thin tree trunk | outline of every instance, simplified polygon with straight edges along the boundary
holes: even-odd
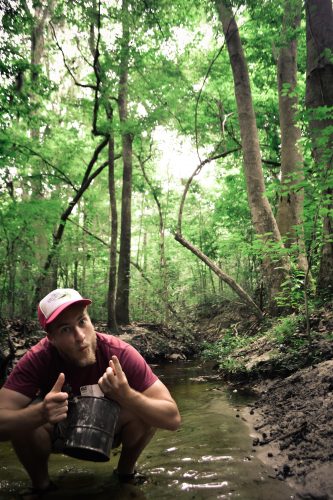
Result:
[[[165,229],[163,212],[161,203],[157,195],[157,193],[148,176],[145,169],[145,163],[148,159],[143,161],[139,156],[139,162],[144,178],[148,185],[150,189],[152,195],[156,204],[159,216],[159,237],[160,259],[160,266],[161,288],[161,294],[162,302],[164,310],[163,319],[163,323],[168,324],[169,316],[169,301],[168,278],[167,265],[166,261],[165,248]]]
[[[279,53],[277,68],[277,73],[279,97],[279,111],[281,135],[281,190],[276,218],[281,235],[284,239],[284,244],[288,248],[296,244],[298,248],[298,266],[306,273],[308,265],[304,250],[304,236],[302,224],[303,206],[304,193],[298,184],[304,180],[303,169],[303,159],[299,143],[302,134],[296,123],[296,117],[298,102],[298,98],[295,94],[295,89],[297,82],[297,40],[296,31],[300,24],[300,20],[302,4],[301,0],[286,0],[282,32],[282,46]],[[290,32],[292,28],[295,35],[291,37]]]
[[[110,257],[109,275],[108,294],[108,327],[116,333],[118,332],[118,327],[116,317],[116,290],[117,268],[117,245],[118,221],[116,199],[115,178],[114,171],[115,167],[114,154],[114,138],[112,132],[109,141],[109,193],[111,213],[111,234]]]
[[[256,232],[264,244],[270,242],[277,243],[282,246],[281,236],[269,202],[266,196],[260,151],[258,133],[252,99],[249,74],[236,22],[232,12],[223,0],[216,0],[217,9],[222,23],[228,49],[234,80],[234,86],[239,120],[248,199],[253,223]],[[278,263],[266,256],[262,267],[269,308],[272,313],[276,312],[276,305],[274,298],[280,290],[280,286],[286,275],[288,264],[285,258],[281,257]]]
[[[110,230],[111,236],[108,283],[107,312],[108,319],[107,324],[110,329],[115,333],[119,332],[116,316],[116,299],[117,277],[117,248],[118,226],[115,179],[115,159],[114,142],[113,119],[113,108],[110,102],[109,94],[107,96],[104,87],[105,83],[99,60],[99,46],[101,34],[101,1],[98,2],[98,9],[95,0],[93,2],[93,12],[96,13],[98,35],[96,41],[95,36],[95,20],[91,23],[89,41],[90,49],[94,59],[94,68],[97,85],[95,92],[94,114],[93,121],[93,130],[96,135],[106,135],[97,129],[97,123],[99,104],[99,97],[98,92],[101,92],[103,98],[104,106],[109,125],[108,150],[108,185],[111,215],[110,220]],[[85,231],[90,234],[89,231]]]
[[[323,220],[323,241],[319,271],[317,281],[317,293],[322,296],[332,297],[333,289],[333,193],[332,185],[333,167],[333,135],[332,131],[333,123],[332,113],[333,99],[333,65],[332,61],[333,47],[333,16],[331,0],[309,0],[305,1],[306,9],[307,60],[306,97],[306,105],[310,113],[309,129],[312,140],[312,147],[313,155],[319,175],[320,182],[322,186],[322,207],[328,211]],[[324,110],[326,106],[326,117],[317,113]]]
[[[87,296],[86,289],[87,264],[88,257],[87,256],[87,239],[85,231],[82,237],[82,245],[83,251],[82,264],[81,283],[80,292],[83,296]],[[86,227],[87,223],[87,214],[85,205],[83,202],[82,212],[83,210],[83,226]]]
[[[98,158],[99,155],[108,142],[108,138],[104,138],[94,151],[91,161],[89,163],[85,173],[80,187],[73,198],[69,203],[67,207],[63,212],[60,218],[60,222],[57,229],[53,235],[53,240],[52,245],[47,257],[42,271],[36,282],[35,290],[31,306],[32,315],[35,312],[37,303],[39,302],[44,281],[47,275],[55,256],[56,256],[59,245],[62,239],[66,223],[74,208],[95,177],[97,177],[102,170],[109,164],[105,162],[92,173],[91,171]]]
[[[123,158],[123,182],[122,193],[121,216],[120,250],[118,266],[118,277],[117,290],[116,309],[117,321],[121,324],[129,324],[129,313],[130,271],[131,235],[131,209],[132,187],[132,143],[133,139],[132,134],[128,129],[128,77],[129,55],[129,42],[130,38],[129,25],[129,9],[128,0],[122,0],[122,31],[121,52],[120,73],[118,98],[119,114],[121,127]]]
[[[139,228],[138,240],[136,258],[136,263],[138,264],[140,263],[141,255],[141,243],[143,228],[143,222],[145,206],[146,204],[145,193],[142,193],[141,205],[140,209]]]
[[[30,99],[36,106],[36,110],[31,112],[36,119],[31,121],[32,125],[30,132],[32,139],[39,142],[41,139],[40,127],[36,125],[38,112],[38,86],[40,78],[40,74],[42,73],[41,66],[44,57],[45,37],[47,30],[47,23],[54,10],[55,0],[47,0],[47,3],[37,2],[34,3],[34,8],[33,23],[31,35],[31,51],[30,55],[31,61],[31,86]],[[40,225],[33,221],[32,224],[34,235],[34,249],[36,262],[43,262],[47,254],[48,242],[48,238],[44,231],[41,231]],[[31,198],[39,200],[44,199],[44,187],[43,187],[41,170],[42,162],[36,162],[32,168],[31,182],[32,190]],[[45,276],[40,294],[44,295],[49,292],[53,285],[53,269],[52,272]],[[54,260],[53,265],[57,264]]]
[[[9,308],[8,309],[8,314],[11,319],[15,316],[16,291],[15,289],[16,279],[16,251],[15,246],[16,240],[7,243],[7,249],[8,283],[8,296],[7,300]]]

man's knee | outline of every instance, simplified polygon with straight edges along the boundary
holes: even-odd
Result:
[[[113,447],[118,446],[121,444],[131,446],[136,446],[137,443],[147,442],[148,443],[155,433],[157,429],[147,424],[135,414],[131,412],[122,410],[121,412],[116,426],[114,443]]]
[[[45,450],[51,450],[51,445],[52,443],[51,438],[53,425],[51,427],[49,423],[44,426],[39,427],[28,432],[25,429],[24,431],[18,430],[15,433],[10,439],[15,449],[21,448],[22,446],[26,449],[34,449],[39,448]]]

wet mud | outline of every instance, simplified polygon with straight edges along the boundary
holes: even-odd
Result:
[[[273,467],[276,477],[286,481],[296,488],[298,498],[306,500],[311,499],[324,500],[333,499],[333,360],[327,360],[316,365],[305,368],[283,379],[262,382],[252,386],[258,395],[257,401],[243,411],[243,418],[249,426],[253,442],[253,447],[261,460]]]

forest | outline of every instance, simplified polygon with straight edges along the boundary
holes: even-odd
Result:
[[[93,301],[88,310],[95,325],[132,343],[150,363],[160,362],[178,394],[185,415],[182,433],[176,434],[174,448],[167,437],[167,452],[180,448],[177,476],[162,475],[150,485],[153,497],[178,496],[183,480],[192,481],[186,455],[211,443],[205,457],[219,444],[218,459],[225,458],[224,440],[231,435],[232,447],[245,442],[248,436],[237,439],[242,419],[259,433],[248,452],[231,483],[230,496],[244,488],[246,500],[251,488],[238,479],[246,477],[255,451],[261,451],[274,471],[275,497],[267,481],[262,486],[268,496],[259,496],[259,467],[254,466],[253,498],[333,498],[332,450],[333,398],[333,30],[332,0],[158,0],[0,0],[0,371],[0,386],[19,357],[43,334],[37,323],[37,303],[54,288],[74,288]],[[10,497],[21,480],[16,467],[0,467],[0,490]],[[244,387],[256,393],[256,401],[235,425]],[[167,454],[158,441],[149,466],[153,472]],[[275,478],[294,481],[300,496],[288,496]],[[198,457],[205,473],[213,468],[219,480],[228,468],[218,462],[208,465]],[[191,379],[191,365],[199,359],[213,363],[207,379],[200,363]],[[206,408],[214,437],[208,438]],[[2,448],[5,464],[13,451]],[[235,383],[227,398],[221,391]],[[105,474],[101,468],[97,475],[104,484]],[[230,432],[221,427],[229,417]],[[219,487],[224,499],[224,475]],[[192,449],[186,451],[186,432]],[[196,428],[198,443],[191,441]],[[185,383],[181,376],[190,367]]]
[[[115,333],[120,325],[142,320],[168,325],[187,318],[194,310],[206,311],[227,300],[242,302],[259,319],[266,315],[273,317],[290,312],[307,314],[313,305],[331,300],[333,283],[333,182],[332,159],[333,117],[333,28],[331,0],[202,1],[100,0],[66,2],[59,0],[1,1],[0,240],[0,318],[36,318],[36,304],[51,288],[72,286],[93,300],[92,317],[105,320]]]

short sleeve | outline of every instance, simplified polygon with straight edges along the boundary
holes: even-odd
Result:
[[[20,393],[32,399],[35,398],[40,390],[40,382],[41,378],[38,375],[39,364],[31,352],[27,352],[18,362],[8,377],[3,386],[4,387]]]
[[[123,370],[125,372],[128,382],[131,387],[139,392],[143,392],[151,386],[158,378],[153,372],[149,365],[142,356],[135,348],[129,345],[124,350],[119,360]]]

